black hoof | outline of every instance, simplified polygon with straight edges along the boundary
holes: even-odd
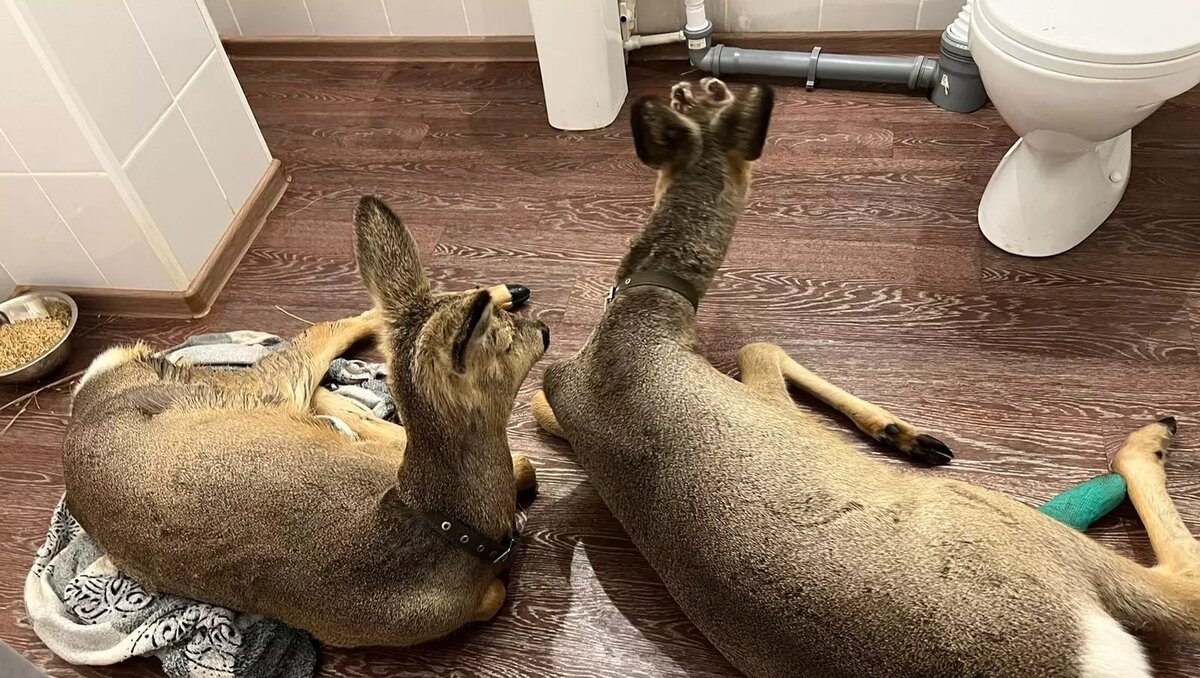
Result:
[[[953,458],[953,453],[949,447],[936,438],[923,434],[917,434],[911,447],[907,443],[903,443],[898,439],[902,432],[899,426],[893,423],[885,426],[883,430],[884,435],[879,438],[880,442],[890,448],[906,453],[915,460],[934,466],[948,464]]]
[[[530,505],[539,493],[539,487],[536,481],[533,486],[518,491],[517,496],[518,505],[524,508]]]
[[[510,310],[515,310],[520,308],[526,304],[530,298],[531,292],[528,288],[522,285],[510,284],[506,284],[507,290],[511,297]]]
[[[912,453],[913,457],[927,464],[936,466],[945,465],[953,459],[953,453],[948,446],[932,436],[921,434],[916,437],[916,446]]]
[[[1173,436],[1177,431],[1177,419],[1173,416],[1169,416],[1159,420],[1159,423],[1163,424],[1169,431]]]

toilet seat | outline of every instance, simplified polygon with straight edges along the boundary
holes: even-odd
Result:
[[[1200,3],[1196,0],[1125,0],[1107,3],[1094,0],[977,0],[971,30],[978,31],[1002,51],[1023,62],[1059,73],[1084,77],[1115,79],[1149,78],[1200,67]]]

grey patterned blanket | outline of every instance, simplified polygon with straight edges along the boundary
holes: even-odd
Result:
[[[61,501],[54,512],[47,537],[25,581],[24,600],[34,630],[51,651],[70,663],[85,665],[110,665],[133,657],[151,656],[160,660],[169,678],[310,678],[317,666],[316,645],[309,635],[273,620],[183,598],[150,592],[118,571],[99,546],[91,540]],[[223,369],[242,369],[287,344],[282,338],[265,333],[244,331],[196,336],[164,353],[168,359]],[[385,384],[384,365],[339,359],[332,364],[324,386],[364,403],[382,418],[394,417],[395,407]]]

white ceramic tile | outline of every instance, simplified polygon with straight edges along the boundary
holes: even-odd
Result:
[[[819,30],[914,30],[916,23],[919,0],[822,0],[820,24]]]
[[[463,0],[468,25],[471,35],[533,35],[533,30],[527,0]]]
[[[636,29],[638,33],[646,34],[677,30],[683,25],[685,18],[683,2],[676,2],[672,0],[645,0],[637,3],[636,8]],[[711,14],[708,20],[713,21]]]
[[[106,287],[105,281],[31,176],[6,175],[0,177],[0,205],[4,205],[4,218],[0,222],[0,262],[18,284],[29,284],[97,287]]]
[[[952,22],[964,5],[963,0],[921,0],[917,24],[917,30],[942,30]]]
[[[462,3],[458,0],[384,0],[393,36],[461,36],[468,35],[467,23]]]
[[[205,4],[208,12],[220,36],[240,36],[241,32],[228,0],[205,0]]]
[[[196,275],[231,222],[233,214],[179,110],[173,107],[124,167],[128,176],[146,208],[190,280]]]
[[[739,32],[815,31],[818,27],[820,12],[820,0],[729,0],[727,22],[729,31]]]
[[[15,282],[5,268],[0,264],[0,300],[7,299],[10,297],[15,287]]]
[[[49,73],[42,67],[7,6],[0,4],[0,92],[8,93],[0,96],[0,127],[8,135],[13,146],[33,171],[84,171],[99,170],[101,166],[56,89]]]
[[[686,20],[683,0],[638,0],[636,7],[636,32],[646,34],[675,31],[682,29]],[[727,31],[726,12],[726,0],[705,0],[706,17],[713,25],[716,31]],[[729,0],[729,11],[732,15],[732,5],[739,0]],[[782,3],[788,0],[777,0]],[[472,24],[473,32],[476,27]]]
[[[713,25],[715,31],[722,32],[726,32],[730,30],[729,26],[730,4],[735,0],[706,0],[706,16]]]
[[[305,0],[317,35],[360,35],[383,36],[389,34],[387,21],[382,3],[378,0]]]
[[[199,7],[193,0],[125,0],[171,91],[177,94],[196,71],[215,46]]]
[[[43,190],[111,287],[146,290],[172,290],[177,289],[109,178],[104,175],[68,175],[56,174],[35,177]]]
[[[310,35],[315,33],[303,0],[229,0],[243,35],[248,36],[271,35]],[[437,3],[444,0],[432,0]]]
[[[86,2],[26,2],[29,8],[72,85],[118,158],[124,158],[145,134],[171,102],[171,95],[159,74],[152,56],[139,34],[132,18],[122,0],[90,0]]]
[[[208,61],[179,99],[179,105],[233,210],[239,210],[265,171],[270,161],[263,144],[257,125],[244,106],[240,87],[229,75],[224,63],[218,55]]]
[[[0,172],[9,172],[21,173],[26,170],[19,157],[7,140],[1,128],[0,130]]]

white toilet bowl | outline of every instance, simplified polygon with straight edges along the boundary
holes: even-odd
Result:
[[[989,95],[1003,119],[1021,136],[997,166],[981,200],[978,215],[981,231],[994,245],[1014,254],[1039,257],[1063,253],[1082,242],[1103,223],[1121,199],[1130,175],[1131,129],[1169,99],[1200,84],[1200,0],[974,0],[968,43]]]

